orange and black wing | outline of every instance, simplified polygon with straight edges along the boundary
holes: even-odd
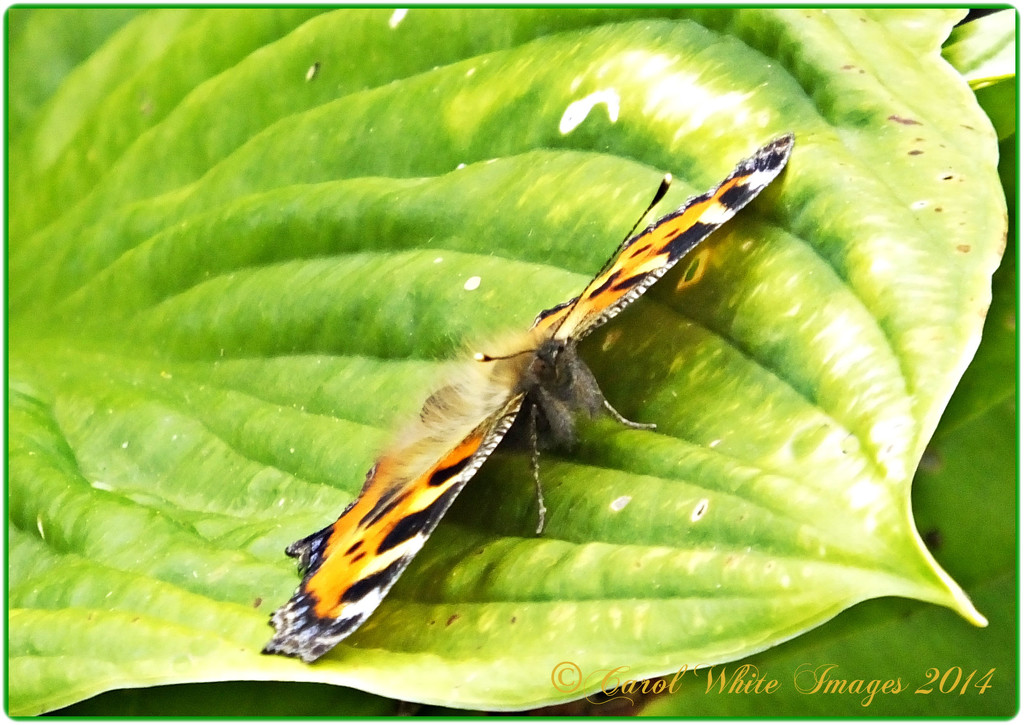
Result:
[[[690,199],[676,210],[625,241],[611,260],[578,297],[540,313],[533,326],[549,330],[558,339],[581,338],[613,317],[642,294],[680,259],[760,193],[785,167],[794,143],[794,135],[788,134],[775,139],[741,162],[723,182],[706,193]]]
[[[305,577],[291,599],[272,614],[271,623],[277,631],[263,652],[295,656],[312,663],[353,632],[369,617],[430,535],[459,492],[496,447],[512,423],[523,399],[521,394],[510,398],[503,408],[485,420],[420,474],[410,478],[402,474],[403,461],[384,455],[369,472],[361,494],[332,525],[289,546],[286,553],[298,558]]]
[[[370,471],[360,495],[332,525],[291,545],[287,552],[299,558],[305,576],[293,597],[270,617],[276,633],[263,652],[297,656],[311,663],[358,628],[372,613],[429,536],[454,499],[501,440],[513,422],[523,400],[523,392],[510,397],[470,430],[453,444],[427,440],[427,450],[443,451],[435,457],[416,448],[415,460],[425,462],[410,475],[408,447],[383,456]],[[540,314],[534,324],[534,333],[562,339],[582,337],[636,299],[680,258],[756,196],[785,166],[794,141],[790,134],[773,141],[741,164],[716,188],[690,201],[624,243],[609,263],[578,297]]]

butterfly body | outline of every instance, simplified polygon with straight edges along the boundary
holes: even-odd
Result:
[[[737,166],[723,182],[626,240],[579,296],[541,312],[525,335],[488,350],[428,398],[409,430],[370,468],[360,494],[335,523],[290,545],[285,553],[298,559],[304,577],[293,597],[270,617],[276,633],[263,652],[297,656],[312,663],[359,627],[374,610],[431,533],[456,496],[513,426],[527,431],[536,450],[538,438],[559,446],[574,442],[576,415],[596,416],[605,411],[629,427],[650,427],[623,419],[605,398],[593,374],[577,352],[577,342],[631,303],[691,249],[758,194],[784,168],[793,145],[792,135],[776,138]]]
[[[523,380],[524,401],[520,417],[526,421],[532,416],[534,423],[522,425],[536,425],[536,432],[545,446],[565,447],[576,441],[576,417],[582,413],[593,419],[604,410],[607,402],[594,375],[577,352],[575,341],[564,341],[552,338],[544,342],[534,353]]]

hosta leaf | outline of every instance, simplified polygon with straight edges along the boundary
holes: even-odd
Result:
[[[552,683],[552,667],[571,660],[585,672],[628,663],[637,677],[743,657],[805,632],[864,599],[898,594],[948,606],[976,624],[985,620],[922,544],[910,513],[910,479],[950,395],[976,347],[1006,232],[993,132],[968,88],[940,57],[938,47],[959,15],[948,11],[666,10],[341,10],[155,11],[131,20],[77,67],[37,113],[69,110],[60,139],[30,123],[12,150],[35,162],[11,166],[9,454],[10,710],[41,713],[109,689],[216,680],[292,680],[341,684],[404,700],[513,710],[583,696]],[[796,133],[797,149],[783,178],[631,309],[583,343],[583,352],[611,401],[630,418],[658,423],[657,432],[624,430],[604,420],[584,425],[579,446],[541,459],[549,523],[540,537],[528,454],[502,450],[480,471],[416,561],[367,624],[315,666],[257,653],[271,634],[265,618],[298,584],[284,545],[332,521],[357,492],[374,457],[441,378],[446,361],[499,334],[525,330],[537,312],[577,293],[615,247],[667,170],[678,179],[664,209],[720,180],[740,158],[785,130]],[[153,115],[140,122],[137,92],[162,79]],[[166,23],[176,36],[141,59],[146,37]],[[123,56],[123,81],[108,71]]]
[[[960,25],[952,31],[943,49],[943,55],[976,89],[1000,80],[1011,78],[1016,74],[1016,12],[1012,9],[1004,9]]]

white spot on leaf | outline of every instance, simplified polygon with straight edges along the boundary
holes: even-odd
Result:
[[[870,506],[880,499],[884,492],[881,486],[869,480],[861,480],[850,488],[848,492],[848,497],[850,508],[854,510],[858,510]]]
[[[406,16],[408,12],[408,8],[396,8],[390,18],[388,23],[390,28],[394,29],[399,25]]]
[[[617,512],[622,510],[631,502],[632,496],[625,495],[617,498],[611,502],[610,506],[611,510]]]
[[[470,291],[476,290],[480,286],[481,282],[481,277],[477,276],[473,276],[466,280],[464,287],[465,290]]]
[[[564,135],[573,131],[586,119],[592,109],[599,104],[606,104],[609,120],[614,123],[618,118],[620,101],[618,93],[611,89],[605,89],[594,92],[580,100],[570,103],[563,114],[559,124],[559,132]]]
[[[709,506],[709,500],[706,498],[702,498],[695,506],[691,514],[691,522],[695,523],[701,519],[707,513]]]

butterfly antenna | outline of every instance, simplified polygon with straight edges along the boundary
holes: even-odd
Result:
[[[672,180],[672,174],[666,173],[661,182],[653,198],[646,208],[638,218],[624,238],[623,244],[631,238],[639,225],[651,210],[663,199],[670,187]]]
[[[473,358],[479,362],[491,362],[501,360],[511,359],[518,356],[534,352],[534,350],[523,350],[518,352],[500,356],[493,356],[480,352],[474,353]]]
[[[631,227],[618,247],[618,252],[623,249],[633,236],[634,233],[644,219],[651,211],[664,197],[668,191],[672,181],[672,177],[671,173],[666,173],[662,179],[652,199],[645,209]],[[595,275],[595,279],[605,273],[617,257],[617,254],[613,254],[608,259],[599,272]],[[561,326],[569,316],[566,315],[556,330],[555,335],[560,330]],[[578,297],[572,301],[570,306],[573,307],[578,303]]]

